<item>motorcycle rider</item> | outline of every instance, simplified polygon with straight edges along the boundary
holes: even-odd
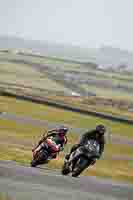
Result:
[[[69,154],[68,153],[65,157],[66,160],[69,160],[71,153],[75,151],[78,147],[83,145],[85,144],[87,140],[94,139],[99,142],[100,148],[99,152],[99,156],[98,160],[100,158],[104,150],[105,141],[104,134],[106,130],[105,126],[101,124],[99,125],[97,125],[95,129],[90,131],[88,131],[82,135],[82,137],[79,143],[72,146],[72,147]],[[91,165],[95,164],[96,160],[97,159],[94,159],[91,164],[93,164]]]
[[[66,135],[69,129],[67,128],[69,127],[63,126],[58,127],[60,128],[53,129],[48,131],[46,136],[45,132],[42,137],[39,141],[37,145],[33,150],[32,148],[32,152],[38,151],[38,147],[48,138],[52,138],[52,139],[56,144],[57,149],[59,149],[58,153],[59,152],[64,150],[64,145],[67,144],[67,137]],[[54,155],[53,153],[53,158],[56,158],[57,153],[56,151]]]

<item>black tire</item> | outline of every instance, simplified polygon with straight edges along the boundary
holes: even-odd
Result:
[[[88,167],[89,163],[88,159],[87,159],[84,157],[80,157],[80,161],[78,162],[77,163],[74,168],[72,174],[73,177],[77,177]]]
[[[64,169],[66,168],[62,169],[62,175],[68,175],[70,171],[68,170],[70,169]]]
[[[64,165],[61,172],[63,176],[64,175],[68,175],[70,172],[69,168],[65,163]]]
[[[31,167],[36,167],[38,165],[37,161],[33,159],[31,162]]]
[[[42,151],[41,151],[37,157],[38,158],[33,159],[31,162],[31,167],[36,167],[37,165],[45,163],[45,161],[46,161],[48,156]]]

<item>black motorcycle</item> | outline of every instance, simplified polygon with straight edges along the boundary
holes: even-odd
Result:
[[[95,140],[88,140],[86,144],[83,145],[85,146],[79,146],[70,156],[69,160],[64,159],[64,164],[62,170],[62,174],[65,175],[69,175],[67,174],[72,173],[72,176],[75,177],[79,176],[87,167],[89,167],[94,160],[95,159],[99,157],[99,151],[100,147],[99,143]]]

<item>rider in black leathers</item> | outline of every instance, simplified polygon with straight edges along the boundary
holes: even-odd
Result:
[[[65,159],[68,160],[72,152],[74,151],[80,146],[84,145],[86,142],[86,140],[93,139],[94,139],[99,142],[100,146],[99,154],[99,158],[100,158],[104,150],[104,146],[105,142],[104,134],[106,130],[107,129],[103,126],[105,125],[97,125],[95,129],[90,131],[88,131],[85,133],[83,135],[79,143],[74,145],[73,146],[70,151],[70,153],[65,156]],[[95,160],[90,164],[93,164],[97,161]]]

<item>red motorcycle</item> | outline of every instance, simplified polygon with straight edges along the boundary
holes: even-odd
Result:
[[[60,150],[60,146],[55,143],[52,139],[53,138],[47,138],[44,142],[39,145],[33,152],[33,158],[31,162],[31,167],[36,167],[38,165],[48,163],[51,159],[55,159]]]

